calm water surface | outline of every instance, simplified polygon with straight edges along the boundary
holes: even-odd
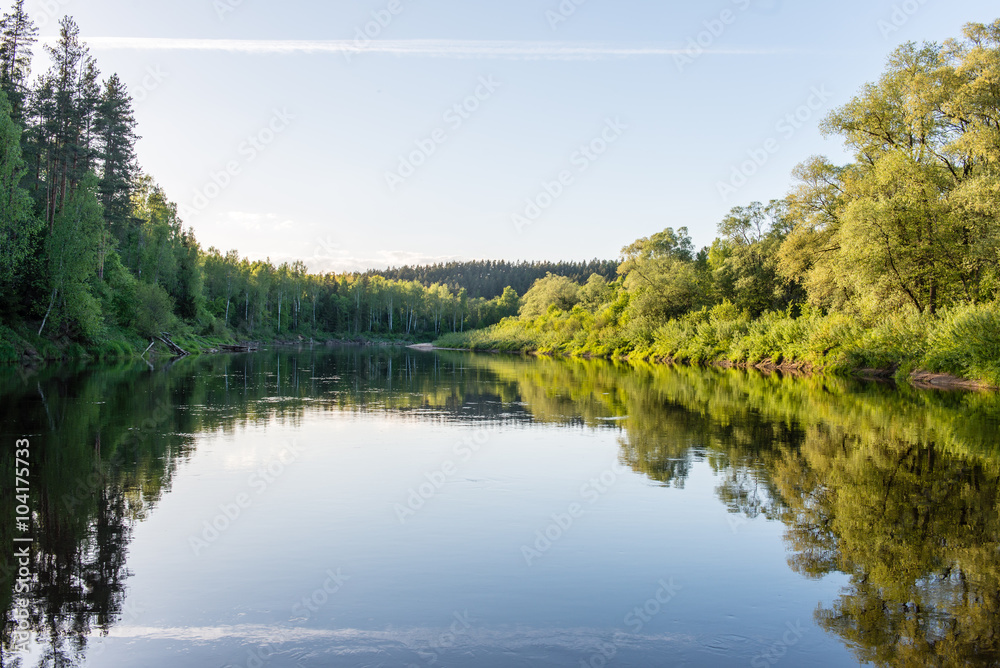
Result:
[[[1000,458],[997,440],[1000,400],[993,395],[929,393],[840,380],[398,350],[306,349],[88,369],[0,372],[2,518],[15,517],[13,441],[30,438],[31,571],[27,649],[15,650],[15,524],[0,522],[4,666],[275,666],[711,666],[996,665],[1000,658]]]

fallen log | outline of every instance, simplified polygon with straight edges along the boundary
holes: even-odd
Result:
[[[170,339],[169,334],[164,332],[159,337],[155,337],[168,347],[175,357],[184,357],[190,355],[189,353],[176,344]]]
[[[260,346],[256,343],[249,343],[233,344],[218,345],[220,351],[233,353],[252,352],[256,352]]]

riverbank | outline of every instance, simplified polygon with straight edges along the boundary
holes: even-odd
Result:
[[[67,336],[52,338],[40,336],[29,328],[0,325],[0,363],[27,366],[38,366],[53,362],[72,361],[107,361],[137,357],[153,358],[176,356],[161,340],[152,340],[127,331],[109,330],[101,340],[87,342],[75,340]],[[225,345],[238,345],[239,341],[233,336],[201,336],[187,333],[170,336],[170,341],[189,354],[195,355],[218,351]]]
[[[842,313],[820,314],[807,309],[799,313],[771,312],[753,320],[725,304],[691,313],[660,326],[651,337],[631,336],[627,327],[602,327],[593,314],[577,307],[570,312],[552,311],[537,318],[509,318],[492,328],[443,336],[435,344],[440,347],[485,352],[510,352],[588,358],[641,361],[698,366],[740,367],[791,373],[834,373],[866,377],[890,378],[920,387],[990,390],[1000,388],[1000,310],[994,305],[960,307],[932,315],[913,312],[895,314],[870,323]]]
[[[992,392],[1000,389],[982,381],[971,380],[950,374],[938,373],[922,370],[915,370],[905,380],[916,389],[928,389],[958,391],[973,391]],[[775,364],[769,361],[755,365],[741,364],[726,360],[713,362],[707,365],[725,369],[754,369],[763,373],[779,372],[785,375],[805,377],[825,373],[828,369],[809,364],[793,363]],[[481,354],[512,355],[527,355],[541,357],[561,357],[567,359],[598,359],[591,355],[574,355],[537,352],[515,352],[499,350],[476,350],[469,348],[445,348],[430,344],[407,346],[411,349],[427,352],[440,351],[473,352]],[[895,382],[898,378],[895,369],[859,369],[847,374],[863,380]],[[643,359],[642,362],[651,362],[664,365],[703,366],[671,359]],[[599,359],[624,362],[637,361],[630,356],[615,358],[607,357]],[[844,370],[837,370],[836,373],[844,374]]]
[[[52,337],[37,335],[30,325],[10,326],[0,323],[0,363],[24,366],[38,366],[50,363],[68,361],[108,361],[132,358],[173,357],[177,354],[161,341],[140,336],[134,332],[112,329],[107,330],[101,339],[94,341],[77,341],[68,336]],[[314,345],[404,346],[417,342],[415,337],[403,336],[383,337],[363,335],[350,335],[318,332],[277,336],[246,336],[234,331],[215,335],[197,335],[187,328],[171,334],[170,341],[190,355],[212,354],[230,351],[235,347],[245,346],[248,339],[253,341],[252,347]]]

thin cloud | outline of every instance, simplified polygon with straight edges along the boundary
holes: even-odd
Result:
[[[655,57],[690,55],[689,48],[654,45],[641,46],[601,43],[494,41],[423,40],[375,40],[363,45],[353,40],[249,40],[113,37],[93,37],[85,40],[92,48],[103,50],[163,51],[209,51],[254,54],[359,54],[363,53],[459,59],[558,60],[592,60],[608,58]],[[706,49],[701,53],[719,55],[768,55],[801,53],[793,50],[766,48],[738,48],[734,49]]]

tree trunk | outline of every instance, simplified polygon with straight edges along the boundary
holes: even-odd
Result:
[[[43,330],[55,303],[56,298],[58,291],[58,286],[53,291],[49,306],[45,315],[42,322],[38,332],[38,336],[41,336]]]

